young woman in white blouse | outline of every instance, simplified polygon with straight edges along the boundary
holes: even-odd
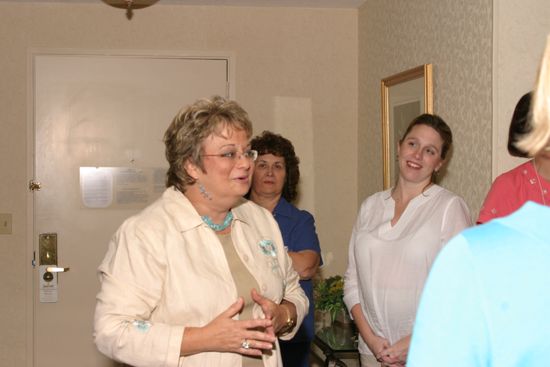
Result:
[[[472,223],[468,207],[462,198],[435,184],[434,179],[444,163],[452,143],[452,133],[445,121],[436,115],[424,114],[411,121],[398,147],[399,176],[395,187],[368,197],[362,204],[353,230],[349,248],[349,262],[345,277],[345,291],[344,300],[354,319],[360,334],[359,348],[362,366],[377,366],[400,367],[405,365],[414,320],[420,295],[431,265],[437,254],[449,239]]]

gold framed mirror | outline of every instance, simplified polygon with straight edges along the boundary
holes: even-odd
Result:
[[[398,172],[397,161],[397,147],[399,140],[412,119],[423,113],[433,113],[433,95],[432,64],[425,64],[390,76],[381,80],[381,108],[382,130],[383,164],[383,186],[385,190],[395,183]]]

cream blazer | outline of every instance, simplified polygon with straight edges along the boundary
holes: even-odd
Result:
[[[222,246],[215,233],[205,225],[192,205],[182,193],[171,187],[166,189],[161,198],[138,214],[126,220],[118,230],[111,241],[106,255],[98,270],[101,288],[97,298],[94,326],[94,340],[99,350],[112,359],[134,366],[201,366],[239,367],[243,364],[241,354],[208,352],[180,358],[180,348],[186,326],[200,327],[207,324],[236,301],[238,294]],[[259,285],[258,292],[279,304],[283,298],[296,305],[299,326],[308,310],[308,300],[298,283],[299,279],[284,248],[278,225],[268,211],[245,199],[233,209],[232,238],[238,254]],[[282,366],[278,343],[272,353],[263,357],[265,367]],[[252,311],[255,318],[264,316],[257,304]],[[292,332],[281,339],[291,339],[298,327]]]

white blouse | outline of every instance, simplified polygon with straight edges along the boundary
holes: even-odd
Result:
[[[389,190],[374,194],[363,202],[351,237],[349,248],[349,262],[345,277],[344,301],[349,310],[360,302],[362,311],[374,333],[385,338],[392,344],[411,333],[418,304],[424,284],[432,264],[437,254],[450,238],[472,224],[469,210],[463,199],[440,186],[433,185],[423,193],[411,200],[396,224],[392,227],[391,223],[395,210],[395,203]],[[360,337],[359,349],[362,354],[373,354]]]

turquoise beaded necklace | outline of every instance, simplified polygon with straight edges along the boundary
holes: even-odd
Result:
[[[229,211],[225,217],[224,221],[220,224],[215,224],[210,217],[205,215],[201,216],[202,221],[206,224],[212,229],[217,232],[222,231],[228,227],[231,223],[233,219],[233,215],[231,211]]]

